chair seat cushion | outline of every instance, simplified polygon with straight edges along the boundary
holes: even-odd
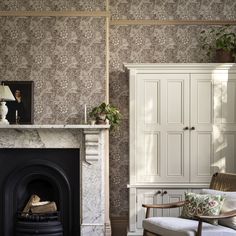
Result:
[[[198,221],[194,220],[180,218],[174,217],[153,217],[143,220],[143,228],[151,232],[164,236],[196,236],[197,229],[198,225]],[[230,228],[218,225],[214,225],[207,223],[203,222],[203,235],[206,236],[236,236],[236,231]]]

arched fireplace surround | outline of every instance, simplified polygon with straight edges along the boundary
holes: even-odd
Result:
[[[80,172],[79,149],[75,148],[16,148],[12,149],[8,148],[4,149],[0,149],[0,164],[1,168],[0,177],[0,209],[2,209],[0,217],[0,235],[7,236],[11,236],[15,234],[16,211],[22,211],[22,210],[32,194],[36,194],[39,195],[42,201],[55,201],[60,212],[62,225],[64,230],[64,236],[75,236],[80,235]]]

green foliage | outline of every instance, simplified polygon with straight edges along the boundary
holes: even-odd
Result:
[[[228,52],[232,52],[235,57],[236,53],[236,33],[229,31],[232,30],[230,25],[224,25],[226,26],[216,27],[212,27],[207,31],[205,30],[201,31],[200,36],[200,41],[202,49],[205,50],[207,55],[210,56],[215,50],[219,49],[223,49],[223,50]]]
[[[104,120],[109,120],[109,123],[111,127],[111,131],[112,130],[116,128],[117,128],[120,123],[122,116],[118,109],[112,105],[110,104],[102,103],[98,106],[93,108],[91,112],[90,111],[89,116],[93,119],[98,120],[103,118],[101,118],[102,114],[104,116]]]

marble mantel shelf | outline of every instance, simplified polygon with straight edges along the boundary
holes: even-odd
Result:
[[[73,124],[69,124],[65,125],[61,124],[44,124],[46,125],[38,124],[28,125],[0,125],[0,131],[5,132],[13,130],[13,131],[22,130],[22,132],[27,132],[27,130],[34,130],[41,136],[40,140],[45,139],[45,135],[47,140],[42,142],[50,143],[53,147],[54,143],[58,144],[58,140],[63,140],[62,146],[69,145],[69,146],[74,144],[70,144],[70,138],[66,136],[63,139],[61,136],[61,131],[66,130],[64,131],[75,130],[82,130],[84,138],[84,143],[80,145],[84,151],[84,161],[91,165],[91,161],[99,161],[99,145],[100,141],[104,142],[103,138],[100,140],[101,131],[110,129],[110,125],[105,125]],[[54,130],[56,132],[50,132]],[[66,132],[65,135],[68,135]],[[57,142],[54,140],[57,139]]]
[[[110,125],[86,125],[82,124],[60,125],[55,125],[51,124],[45,125],[37,125],[33,124],[35,125],[0,125],[0,129],[109,129],[110,127]]]

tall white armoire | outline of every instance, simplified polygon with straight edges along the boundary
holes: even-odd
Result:
[[[125,64],[129,72],[130,96],[129,100],[130,110],[130,177],[128,186],[129,190],[129,230],[128,235],[142,235],[142,221],[145,216],[145,209],[141,207],[143,203],[158,204],[184,200],[184,192],[189,191],[197,192],[208,187],[213,172],[236,172],[236,64],[208,64],[200,63],[198,64]],[[179,216],[181,209],[154,210],[152,214],[158,216]]]

